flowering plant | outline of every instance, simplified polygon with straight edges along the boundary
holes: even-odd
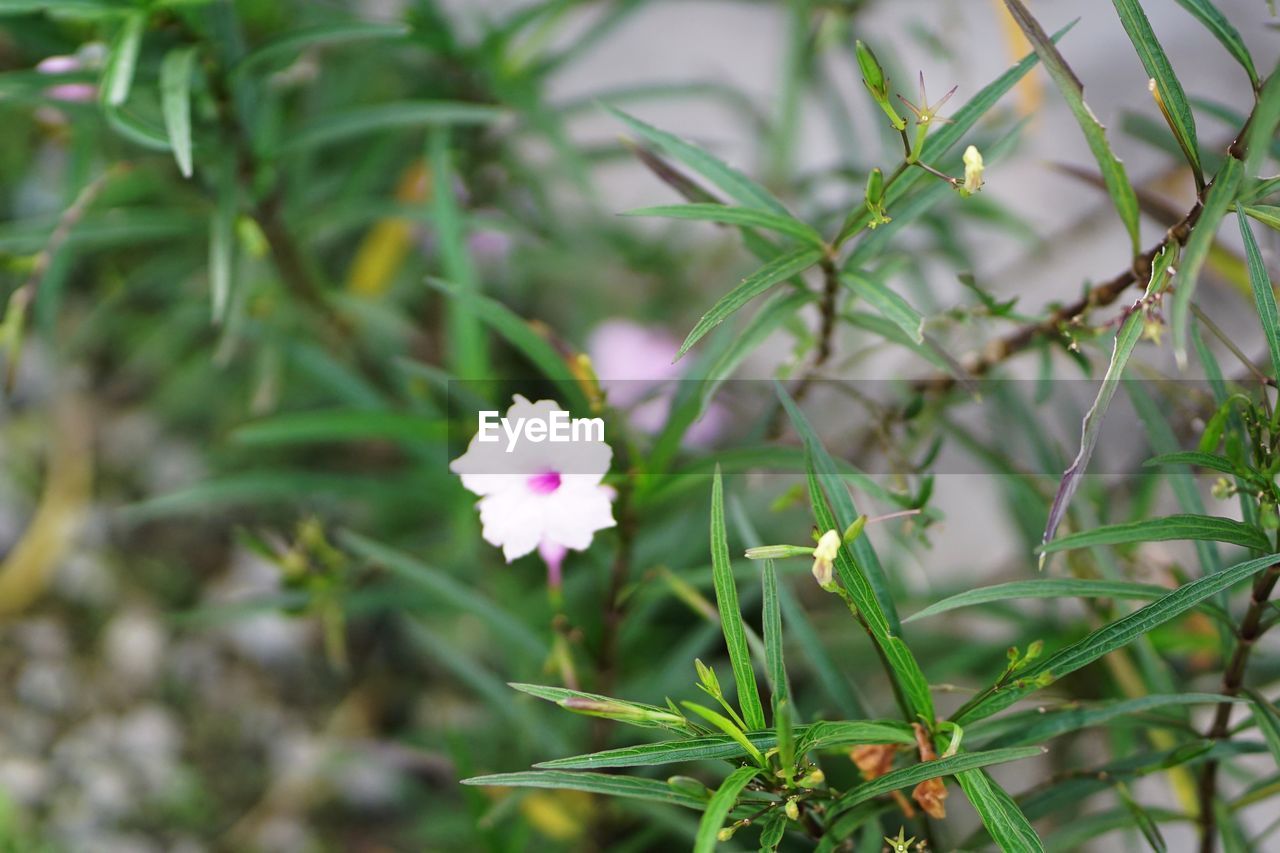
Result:
[[[7,849],[685,849],[839,850],[1268,849],[1280,783],[1276,582],[1280,580],[1280,328],[1271,261],[1280,241],[1280,79],[1266,5],[1118,0],[1074,23],[1050,3],[894,4],[862,0],[703,4],[621,0],[466,3],[221,0],[0,1],[0,100],[8,141],[0,161],[0,346],[6,390],[0,423],[0,659],[13,689],[0,697],[0,847]],[[755,74],[778,56],[767,100]]]

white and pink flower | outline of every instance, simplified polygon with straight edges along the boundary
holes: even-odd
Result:
[[[466,452],[452,462],[449,468],[460,476],[463,486],[477,495],[484,540],[501,549],[508,563],[537,549],[548,566],[550,584],[558,587],[561,564],[568,550],[582,551],[589,547],[596,531],[615,526],[612,510],[613,489],[601,483],[612,461],[612,449],[602,439],[566,442],[521,442],[509,453],[504,442],[482,442],[478,433],[471,441]],[[533,402],[517,394],[505,417],[510,421],[549,421],[561,407],[552,399]]]

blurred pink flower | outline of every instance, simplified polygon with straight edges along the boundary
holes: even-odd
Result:
[[[97,87],[88,83],[67,83],[53,86],[46,89],[45,94],[52,99],[67,102],[85,103],[94,101],[97,96]]]
[[[77,103],[92,102],[97,98],[97,88],[94,84],[82,82],[71,82],[53,85],[43,91],[51,99],[67,102]],[[79,54],[75,55],[58,55],[46,57],[37,64],[35,70],[39,73],[49,75],[62,75],[89,69],[85,61]]]
[[[499,434],[500,441],[482,441],[478,432],[464,454],[451,462],[450,469],[459,475],[465,488],[480,496],[478,504],[484,540],[502,549],[508,563],[537,549],[548,566],[551,585],[558,586],[560,567],[567,550],[586,550],[596,532],[615,525],[611,503],[615,491],[601,482],[612,461],[612,449],[602,439],[561,442],[520,440],[509,450],[506,434]],[[513,424],[517,419],[550,421],[552,413],[561,409],[553,400],[530,401],[518,394],[504,416]]]
[[[625,319],[611,319],[598,325],[588,339],[587,351],[600,384],[612,406],[629,410],[628,419],[633,427],[648,434],[657,434],[666,423],[676,389],[675,382],[683,374],[683,367],[672,362],[679,349],[679,341],[662,328],[644,326]],[[720,405],[711,404],[700,420],[691,425],[685,436],[686,444],[699,447],[714,443],[728,423],[727,413]]]
[[[43,74],[63,74],[81,70],[82,66],[81,60],[73,55],[57,55],[47,57],[39,62],[36,66],[36,71]]]

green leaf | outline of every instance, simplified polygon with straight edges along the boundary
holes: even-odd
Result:
[[[842,584],[854,602],[874,641],[893,680],[898,698],[908,719],[923,718],[932,725],[935,713],[928,682],[913,655],[901,638],[891,633],[884,612],[880,607],[872,588],[855,560],[851,559],[849,546],[842,544],[837,554],[836,570]],[[843,529],[832,514],[819,484],[811,461],[808,470],[810,501],[820,530]],[[855,544],[866,537],[858,537]]]
[[[240,444],[252,446],[300,445],[320,442],[361,441],[373,439],[386,439],[409,443],[433,444],[446,439],[447,426],[443,421],[389,411],[346,410],[338,409],[288,413],[256,421],[237,428],[232,434],[232,440]]]
[[[1230,205],[1234,202],[1243,174],[1242,162],[1233,156],[1228,156],[1207,191],[1200,216],[1187,242],[1178,265],[1177,286],[1173,293],[1169,322],[1171,327],[1175,355],[1180,369],[1185,369],[1191,301],[1201,269],[1209,254],[1218,228]]]
[[[476,617],[510,648],[524,651],[528,656],[541,659],[548,653],[548,647],[541,637],[530,629],[510,612],[481,595],[473,588],[463,584],[451,576],[411,555],[350,531],[340,533],[340,541],[344,548],[431,593],[432,597],[456,611],[466,612]]]
[[[460,125],[480,125],[492,123],[507,114],[501,107],[475,103],[448,101],[404,101],[353,108],[328,114],[304,124],[289,135],[277,150],[276,154],[291,153],[317,147],[363,135],[379,130]]]
[[[746,304],[780,282],[784,281],[816,264],[823,256],[820,250],[805,247],[796,249],[778,256],[748,276],[737,286],[713,305],[696,324],[679,349],[677,359],[681,357],[701,338]]]
[[[1013,798],[983,770],[970,770],[957,773],[956,778],[969,801],[974,807],[991,837],[1005,853],[1043,853],[1045,848],[1038,835]]]
[[[763,853],[774,853],[784,838],[789,821],[785,814],[775,811],[766,817],[761,829],[760,848]]]
[[[401,38],[409,34],[411,30],[406,24],[367,23],[354,21],[337,24],[330,24],[290,30],[284,35],[265,44],[246,55],[231,69],[236,75],[256,65],[278,59],[289,59],[304,50],[323,45],[375,40],[391,40]]]
[[[766,767],[767,763],[759,749],[757,749],[744,732],[733,721],[721,714],[700,704],[685,700],[682,705],[702,717],[739,744],[747,755],[760,767]]]
[[[1130,793],[1127,785],[1122,782],[1117,787],[1117,793],[1132,817],[1135,824],[1154,853],[1167,853],[1167,846],[1159,829],[1157,821],[1147,811]]]
[[[1019,747],[958,754],[950,757],[919,763],[895,770],[874,780],[863,782],[835,800],[829,808],[832,815],[892,791],[916,785],[929,779],[942,777],[991,765],[1010,762],[1041,755],[1046,751],[1038,747]]]
[[[432,178],[432,206],[439,254],[444,277],[469,293],[478,293],[482,289],[466,243],[465,227],[456,197],[453,166],[447,130],[434,128],[428,136],[427,160]],[[446,305],[447,364],[459,377],[477,379],[492,375],[485,340],[476,311],[465,300],[453,300]]]
[[[1182,87],[1138,0],[1113,0],[1118,15],[1149,77],[1154,79],[1162,109],[1180,147],[1187,158],[1199,181],[1202,173],[1194,117]]]
[[[910,745],[915,743],[913,729],[905,723],[887,720],[857,720],[853,721],[818,722],[805,727],[799,737],[797,751],[800,755],[808,751],[845,747],[857,745],[894,743]]]
[[[1199,451],[1177,451],[1169,453],[1161,454],[1146,461],[1143,466],[1149,467],[1179,465],[1190,465],[1207,469],[1234,476],[1240,476],[1241,472],[1238,466],[1227,458],[1213,454]]]
[[[695,853],[707,853],[714,851],[719,842],[717,836],[742,791],[747,785],[761,771],[754,767],[742,767],[730,774],[716,791],[707,806],[699,825],[694,848]]]
[[[746,639],[732,568],[725,520],[722,477],[718,467],[713,480],[710,535],[714,587],[722,630],[725,638],[737,688],[738,701],[743,718],[749,730],[762,730],[766,728],[765,716],[759,695],[749,649]]]
[[[126,111],[125,107],[102,103],[103,114],[109,126],[124,138],[144,149],[166,152],[171,150],[168,134],[161,126],[142,119]]]
[[[1159,599],[1103,627],[1020,673],[1017,682],[998,688],[992,688],[966,703],[952,718],[958,725],[974,722],[1006,708],[1036,689],[1036,678],[1044,674],[1059,679],[1148,633],[1157,627],[1185,613],[1203,601],[1276,563],[1277,555],[1270,555],[1241,563],[1213,575],[1209,575],[1187,583]]]
[[[1118,581],[1064,578],[1047,578],[1040,580],[1015,581],[967,590],[939,601],[905,619],[908,623],[957,609],[1001,601],[1032,598],[1109,598],[1121,600],[1152,600],[1167,594],[1170,590],[1163,586]]]
[[[1280,765],[1280,715],[1274,705],[1256,690],[1247,687],[1243,690],[1249,698],[1253,708],[1253,720],[1262,734],[1275,761]]]
[[[195,47],[173,49],[165,57],[160,68],[160,80],[161,102],[165,125],[172,150],[182,176],[190,178],[193,168],[190,111],[190,95],[195,56]]]
[[[1144,318],[1143,307],[1147,301],[1164,291],[1176,256],[1176,246],[1166,246],[1152,262],[1151,276],[1143,296],[1130,310],[1115,337],[1112,356],[1096,397],[1082,422],[1080,447],[1077,454],[1063,475],[1049,513],[1042,539],[1042,546],[1046,546],[1053,538],[1085,473],[1097,443],[1105,413],[1119,387],[1126,365],[1142,334]],[[1039,565],[1043,567],[1047,550],[1042,547]],[[1006,0],[1015,3],[1019,0]]]
[[[1006,6],[1044,64],[1081,128],[1102,175],[1105,186],[1129,235],[1133,254],[1137,255],[1141,250],[1139,242],[1139,209],[1136,194],[1126,175],[1124,167],[1111,150],[1104,128],[1084,101],[1083,85],[1071,70],[1053,42],[1020,0],[1005,0]]]
[[[428,279],[428,283],[452,299],[466,303],[480,319],[526,358],[565,395],[568,407],[572,410],[586,412],[589,407],[580,385],[572,376],[568,366],[555,347],[526,321],[500,302],[455,284],[437,279]]]
[[[1175,1],[1201,22],[1240,64],[1246,71],[1253,86],[1257,88],[1259,79],[1251,56],[1238,31],[1214,5],[1210,0],[1177,0]]]
[[[473,786],[517,787],[570,790],[677,805],[701,811],[707,804],[704,799],[674,788],[659,780],[598,773],[543,770],[486,775],[462,780],[461,784]]]
[[[1179,514],[1170,516],[1107,526],[1064,536],[1043,546],[1043,552],[1056,552],[1092,546],[1126,544],[1147,541],[1193,540],[1214,541],[1238,545],[1262,552],[1270,547],[1267,539],[1256,527],[1223,517]]]
[[[675,136],[650,125],[615,108],[605,105],[607,110],[622,121],[636,134],[663,153],[684,164],[741,204],[758,210],[769,211],[782,217],[791,218],[784,205],[758,184],[702,149]]]
[[[765,560],[762,569],[762,627],[766,656],[766,666],[775,714],[779,703],[787,701],[788,695],[788,687],[784,656],[781,608],[778,595],[776,570],[772,560]]]
[[[133,80],[142,38],[147,22],[146,12],[136,11],[126,16],[114,41],[105,67],[102,88],[102,99],[104,104],[113,107],[119,107],[127,100]]]
[[[1280,230],[1280,206],[1268,205],[1258,205],[1246,206],[1242,209],[1247,215],[1275,230]]]
[[[654,217],[703,221],[770,230],[795,239],[820,249],[825,245],[822,236],[810,226],[788,215],[782,215],[753,208],[739,207],[708,203],[648,207],[626,212],[621,215],[635,217]]]
[[[850,469],[847,463],[838,463],[827,451],[802,411],[780,383],[774,383],[779,398],[794,428],[804,444],[806,468],[810,463],[827,493],[835,514],[833,528],[843,531],[860,515],[844,481],[846,476],[852,477],[857,486],[880,500],[889,497],[882,492],[877,495],[878,485],[875,480]],[[857,537],[850,547],[859,570],[864,573],[874,593],[878,609],[892,634],[901,634],[901,627],[895,604],[877,556],[868,536]]]
[[[919,345],[923,343],[924,318],[901,296],[874,277],[856,272],[847,272],[840,275],[841,281],[854,292],[864,299],[878,312],[905,332],[913,343]]]
[[[1159,405],[1140,383],[1127,383],[1126,387],[1133,407],[1144,425],[1151,448],[1158,453],[1174,452],[1178,447],[1178,440],[1171,425]],[[1176,496],[1181,509],[1188,513],[1201,515],[1206,514],[1204,504],[1194,479],[1188,470],[1179,466],[1172,477],[1167,478]],[[1203,572],[1208,573],[1219,571],[1223,566],[1216,546],[1208,542],[1196,541],[1196,549]]]
[[[643,728],[664,728],[691,731],[692,727],[688,726],[687,721],[677,723],[667,721],[676,715],[669,709],[566,688],[522,683],[509,683],[510,688],[557,704],[572,712],[578,712],[582,710],[563,704],[568,700],[579,700],[623,707],[634,710],[634,716],[619,715],[608,718]]]
[[[221,324],[225,319],[230,302],[236,249],[235,228],[237,193],[236,183],[231,173],[234,167],[229,161],[223,164],[217,192],[216,207],[209,219],[209,246],[208,269],[212,319],[215,324]]]
[[[728,735],[710,735],[699,737],[620,748],[589,754],[556,759],[536,764],[535,767],[553,769],[593,769],[650,766],[698,761],[742,759],[748,756],[748,752],[737,739]],[[756,750],[770,750],[777,744],[776,734],[770,731],[748,733],[746,737]],[[511,685],[530,693],[529,685]]]
[[[1250,282],[1261,324],[1265,334],[1273,368],[1273,377],[1280,378],[1280,310],[1278,310],[1272,284],[1255,237],[1249,225],[1246,217],[1236,214],[1244,245]]]
[[[966,728],[966,737],[985,739],[994,729],[1004,733],[983,742],[984,748],[1010,747],[1042,743],[1064,734],[1106,724],[1117,719],[1163,707],[1196,704],[1212,704],[1224,701],[1240,701],[1220,694],[1202,693],[1158,694],[1130,699],[1088,704],[1047,710],[1039,708],[985,721]],[[1174,725],[1183,724],[1179,719]]]

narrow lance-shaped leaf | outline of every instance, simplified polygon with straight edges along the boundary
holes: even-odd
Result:
[[[918,345],[923,343],[924,318],[903,297],[873,276],[860,273],[850,272],[841,275],[841,279],[850,289],[868,302],[880,314],[894,323],[908,335],[912,342]]]
[[[713,578],[721,624],[734,674],[739,705],[744,721],[750,730],[760,730],[767,727],[744,630],[728,545],[725,519],[722,477],[718,467],[713,482],[710,531]]]
[[[196,48],[178,48],[170,51],[165,57],[160,67],[160,85],[163,114],[166,128],[175,159],[183,176],[190,178],[193,169],[190,109],[190,93]]]
[[[804,443],[806,455],[829,498],[834,509],[834,527],[844,531],[860,514],[846,485],[845,476],[858,473],[849,471],[847,464],[840,467],[827,451],[803,412],[780,383],[774,382],[777,394],[795,429]],[[864,574],[891,633],[900,634],[901,624],[880,563],[868,536],[856,537],[849,547],[859,570]],[[869,477],[854,477],[858,487],[871,493],[874,498],[878,484]]]
[[[996,764],[1019,760],[1043,754],[1045,750],[1039,747],[1018,747],[959,754],[912,765],[895,770],[874,780],[862,783],[835,800],[829,809],[833,814],[892,791],[915,785],[928,779],[937,778]]]
[[[222,164],[216,207],[209,219],[209,249],[208,272],[209,277],[212,321],[219,325],[225,320],[230,301],[236,248],[235,239],[235,225],[237,194],[236,182],[230,179],[234,165],[228,160]]]
[[[1128,179],[1123,165],[1115,156],[1106,137],[1105,129],[1085,103],[1083,85],[1069,67],[1053,42],[1020,0],[1004,0],[1007,8],[1041,59],[1083,131],[1090,149],[1098,165],[1108,192],[1130,237],[1133,252],[1136,256],[1140,251],[1138,226],[1139,210],[1136,194]]]
[[[454,172],[447,130],[436,128],[429,134],[426,154],[433,188],[432,204],[439,255],[444,277],[469,293],[478,293],[481,288],[474,264],[466,244],[465,225],[454,187]],[[455,298],[446,304],[446,318],[448,366],[462,379],[478,379],[490,375],[488,350],[475,307]]]
[[[1161,109],[1196,176],[1198,183],[1203,181],[1194,117],[1182,87],[1138,0],[1113,0],[1118,15],[1149,77],[1155,81],[1156,92]]]
[[[736,770],[727,777],[713,796],[707,806],[699,825],[694,847],[695,853],[708,853],[716,848],[718,841],[718,835],[727,817],[735,804],[740,793],[757,774],[760,769],[752,767],[743,767]]]
[[[486,775],[462,780],[461,784],[472,786],[519,787],[582,791],[610,796],[632,798],[676,805],[701,810],[707,805],[706,800],[675,788],[660,780],[602,773],[543,770]]]
[[[798,240],[816,248],[820,248],[825,244],[820,234],[810,226],[792,217],[755,209],[708,203],[649,207],[626,212],[624,216],[639,217],[652,217],[703,221],[769,230]]]
[[[1128,361],[1141,336],[1144,318],[1143,310],[1147,301],[1163,291],[1177,248],[1171,244],[1161,251],[1152,264],[1151,278],[1142,298],[1135,302],[1116,335],[1112,357],[1094,402],[1083,419],[1080,449],[1072,463],[1064,473],[1050,511],[1041,544],[1050,542],[1063,518],[1086,470],[1096,445],[1105,413],[1113,398]],[[1042,568],[1048,551],[1042,551],[1040,561]]]
[[[1280,317],[1272,284],[1256,240],[1245,216],[1236,214],[1244,245],[1251,287],[1273,366],[1273,377],[1280,378]]]
[[[1005,853],[1044,853],[1044,845],[1027,818],[1012,797],[982,769],[962,771],[956,774],[956,778],[968,799],[978,814],[991,837]]]
[[[593,769],[650,766],[697,761],[745,759],[750,755],[739,740],[729,735],[709,735],[678,740],[644,744],[582,755],[559,758],[536,764],[536,768],[559,769]],[[773,749],[778,743],[776,732],[766,731],[750,733],[744,737],[759,751]],[[858,743],[875,743],[870,739],[880,729],[870,723],[865,739]],[[800,726],[799,731],[803,733],[806,729]]]
[[[1178,266],[1177,285],[1171,301],[1170,320],[1175,357],[1181,369],[1185,369],[1187,362],[1188,327],[1190,315],[1190,306],[1200,272],[1207,258],[1218,228],[1230,205],[1234,202],[1243,174],[1242,162],[1234,156],[1228,156],[1206,192],[1202,212],[1187,242]]]
[[[905,621],[911,622],[957,609],[996,602],[1024,599],[1083,598],[1108,598],[1120,600],[1153,600],[1168,593],[1170,589],[1156,585],[1119,581],[1066,578],[1045,578],[1040,580],[1015,581],[967,590],[939,601],[908,617]]]
[[[842,543],[836,558],[836,570],[841,582],[854,602],[880,652],[894,684],[900,702],[908,719],[922,718],[932,727],[935,711],[928,682],[913,654],[900,637],[891,632],[885,615],[870,584],[858,565],[850,556],[849,547]],[[827,503],[810,460],[808,466],[810,500],[820,530],[840,529],[838,523]]]
[[[1254,715],[1254,720],[1269,748],[1275,760],[1280,764],[1280,715],[1273,704],[1260,693],[1250,688],[1243,689],[1252,704]]]
[[[301,126],[288,136],[275,153],[289,153],[322,146],[381,130],[417,127],[439,127],[455,125],[476,125],[492,123],[506,114],[500,107],[468,102],[442,101],[407,101],[364,106],[327,114]]]
[[[1183,585],[1167,595],[1103,627],[1020,673],[1016,682],[997,688],[990,689],[966,703],[952,718],[956,723],[964,725],[986,717],[1008,707],[1039,687],[1039,677],[1059,679],[1150,632],[1159,626],[1187,612],[1203,601],[1267,568],[1278,560],[1275,554],[1240,563],[1213,575],[1209,575]]]
[[[1252,84],[1256,88],[1258,84],[1258,76],[1251,56],[1238,31],[1214,5],[1210,0],[1175,0],[1178,4],[1199,20],[1242,66],[1246,71]]]
[[[785,702],[788,697],[788,688],[783,649],[782,619],[777,587],[778,581],[775,567],[772,560],[765,560],[762,569],[763,602],[762,607],[762,626],[766,656],[766,665],[775,713],[779,703]]]
[[[1256,527],[1223,517],[1195,515],[1174,515],[1165,517],[1112,525],[1071,534],[1043,546],[1042,550],[1047,553],[1103,545],[1112,545],[1151,541],[1191,540],[1214,541],[1238,545],[1255,550],[1266,550],[1269,546],[1268,540]]]
[[[783,204],[757,183],[704,150],[673,135],[648,124],[615,108],[606,106],[609,112],[621,120],[636,134],[662,152],[680,162],[709,181],[736,201],[748,207],[772,212],[781,216],[790,218],[790,214]]]
[[[374,40],[389,40],[401,38],[411,33],[410,27],[401,23],[373,23],[353,21],[339,24],[330,24],[292,30],[286,35],[266,43],[240,59],[233,68],[233,73],[240,73],[253,66],[264,62],[291,58],[305,49],[323,45]]]
[[[822,250],[804,247],[778,256],[748,276],[732,290],[713,305],[699,320],[683,342],[677,354],[677,359],[681,357],[706,334],[753,299],[761,295],[775,285],[811,267],[822,258]]]
[[[1096,705],[1068,706],[1049,710],[1038,708],[982,722],[966,728],[966,737],[983,741],[983,748],[1008,747],[1043,743],[1061,735],[1087,728],[1106,725],[1114,721],[1158,708],[1198,704],[1212,704],[1233,699],[1220,694],[1192,693],[1143,695],[1134,699],[1112,701]],[[1171,725],[1179,726],[1185,724],[1182,719],[1170,718]],[[986,740],[992,729],[1004,732]]]
[[[105,66],[102,90],[103,103],[111,107],[118,107],[127,100],[134,76],[143,33],[147,22],[147,15],[140,10],[126,16],[111,49],[111,53]]]

